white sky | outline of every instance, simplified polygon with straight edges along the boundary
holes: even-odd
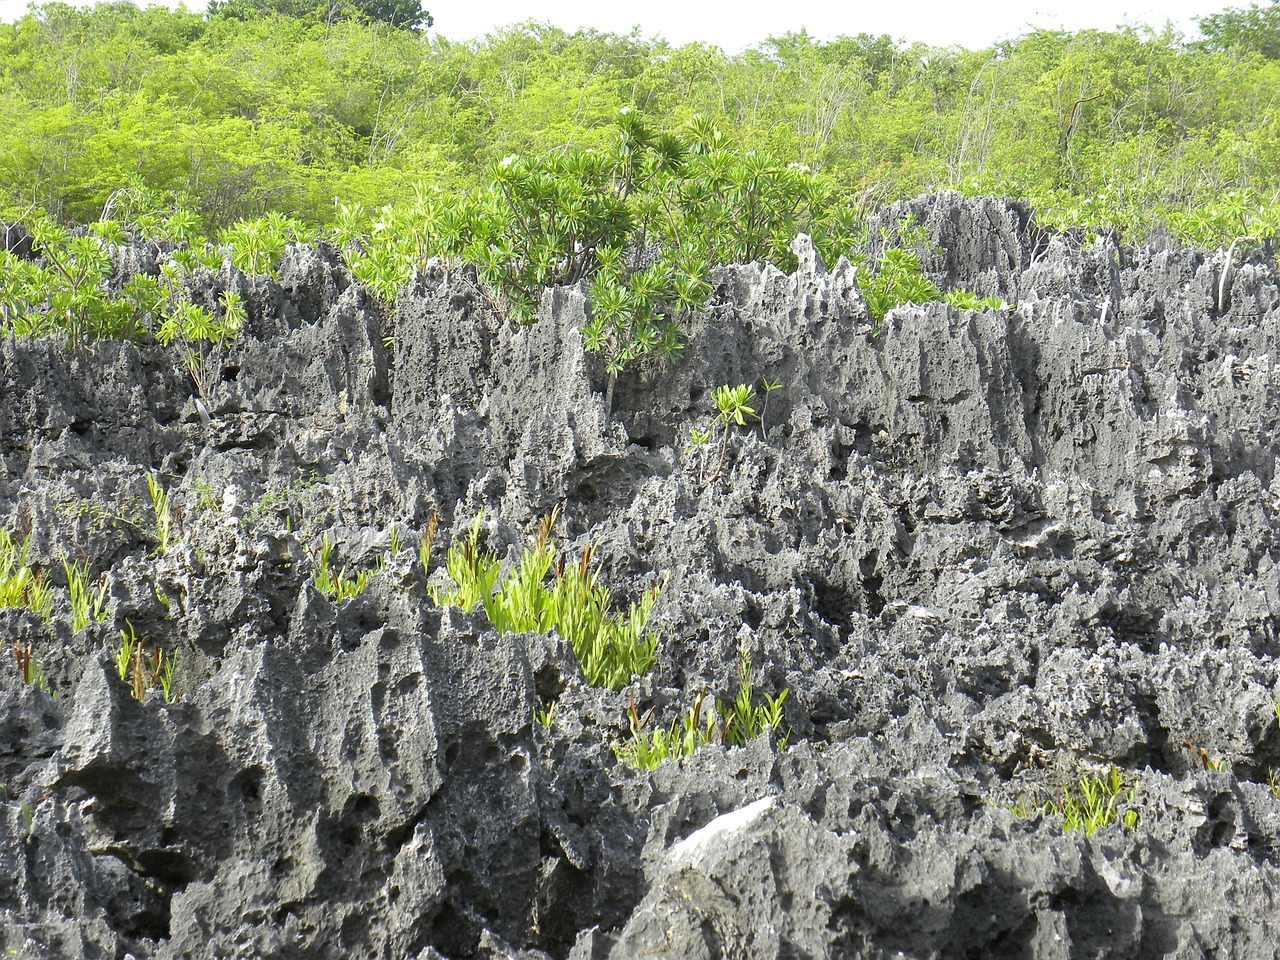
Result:
[[[530,19],[547,21],[568,30],[584,27],[625,34],[638,24],[645,36],[659,35],[676,44],[702,40],[734,53],[769,36],[805,28],[818,38],[863,32],[943,46],[955,44],[973,49],[1041,27],[1074,30],[1089,28],[1112,29],[1121,24],[1146,24],[1159,28],[1168,21],[1188,36],[1198,33],[1192,18],[1217,12],[1228,6],[1247,7],[1248,0],[1094,0],[1055,2],[1051,0],[978,0],[879,0],[873,4],[860,0],[811,0],[793,5],[786,0],[765,2],[700,2],[696,0],[641,0],[635,3],[612,0],[568,0],[543,4],[508,0],[424,0],[435,19],[435,31],[457,41],[481,35],[499,26]],[[25,12],[27,0],[0,0],[0,20],[13,20]],[[204,9],[204,0],[188,0],[190,9]]]

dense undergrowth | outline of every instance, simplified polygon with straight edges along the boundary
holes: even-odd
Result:
[[[701,117],[672,132],[653,128],[632,109],[618,112],[613,139],[605,148],[509,158],[491,168],[488,186],[470,191],[415,190],[414,200],[368,212],[358,204],[337,203],[338,221],[330,228],[312,228],[276,212],[226,225],[210,237],[202,234],[195,199],[153,190],[137,180],[111,194],[103,219],[73,231],[41,214],[15,225],[32,244],[28,251],[0,251],[0,329],[13,335],[38,337],[62,332],[73,346],[104,337],[175,345],[201,397],[207,394],[210,351],[230,341],[248,316],[232,275],[273,276],[287,244],[308,239],[337,243],[356,279],[387,304],[434,257],[451,270],[467,265],[492,306],[512,323],[533,323],[543,289],[583,282],[592,308],[582,333],[586,350],[601,354],[611,378],[650,353],[676,360],[682,347],[684,323],[707,303],[712,265],[759,260],[794,269],[793,237],[809,233],[819,253],[830,262],[843,255],[853,259],[875,325],[895,305],[946,298],[960,308],[1000,305],[961,289],[943,292],[924,275],[920,254],[931,249],[923,229],[904,222],[872,239],[861,211],[848,207],[833,183],[802,165],[734,146],[720,130]],[[114,252],[139,241],[155,247],[156,271],[117,277]],[[217,302],[196,303],[194,278],[200,270],[223,275]]]
[[[1280,89],[1276,17],[1235,10],[1202,20],[1202,37],[1148,31],[1039,31],[980,50],[932,47],[863,34],[821,43],[803,33],[770,38],[738,55],[697,43],[676,47],[660,39],[563,30],[531,20],[470,44],[353,19],[331,23],[267,16],[242,17],[102,3],[84,11],[53,2],[33,8],[14,24],[0,24],[0,114],[7,136],[0,158],[0,217],[43,209],[58,221],[93,222],[117,187],[135,176],[152,189],[182,191],[195,198],[209,230],[276,211],[317,227],[337,220],[333,197],[371,209],[413,202],[415,184],[448,189],[483,188],[502,158],[606,147],[619,109],[632,106],[661,128],[676,129],[699,115],[737,142],[809,167],[839,185],[849,203],[882,202],[941,188],[1031,197],[1045,220],[1106,226],[1141,236],[1155,223],[1209,245],[1273,232],[1280,175],[1280,129],[1272,106]]]

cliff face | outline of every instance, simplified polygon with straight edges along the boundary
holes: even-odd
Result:
[[[201,277],[203,297],[232,285],[250,304],[250,322],[232,349],[211,361],[202,417],[190,380],[167,351],[106,342],[77,353],[44,341],[0,344],[0,514],[61,588],[64,554],[107,572],[107,620],[73,633],[61,594],[48,621],[20,608],[0,610],[7,638],[38,657],[57,699],[0,668],[0,877],[0,945],[22,957],[864,957],[1275,956],[1280,948],[1280,800],[1265,781],[1280,762],[1277,557],[1280,290],[1274,260],[1207,252],[1045,236],[1018,204],[943,194],[908,205],[946,252],[927,265],[937,281],[1004,296],[1011,308],[968,313],[940,304],[893,310],[877,337],[848,264],[827,271],[801,237],[796,275],[750,265],[720,270],[711,308],[692,325],[683,362],[646,368],[618,382],[610,414],[602,374],[576,334],[587,306],[577,290],[548,291],[536,326],[506,327],[466,277],[430,269],[389,313],[360,291],[330,252],[292,248],[277,282],[216,273]],[[442,516],[432,567],[482,508],[484,540],[505,554],[557,505],[562,542],[592,543],[620,606],[665,577],[653,621],[663,636],[652,673],[620,693],[586,687],[570,648],[555,636],[498,635],[485,618],[435,606],[414,549],[431,513]],[[703,690],[731,698],[743,649],[764,692],[787,690],[785,748],[769,736],[637,773],[614,758],[631,705],[665,726]],[[1013,815],[1017,800],[1048,800],[1115,764],[1138,824],[1064,833],[1058,817]],[[122,628],[177,655],[174,703],[133,697],[114,660]],[[691,446],[690,429],[712,425],[714,386],[778,381],[755,405],[762,419]],[[336,605],[312,582],[322,533],[351,570],[387,561],[362,594]],[[168,550],[158,555],[147,472],[167,486],[178,510]],[[394,554],[390,526],[409,532]],[[550,727],[533,717],[555,702]]]

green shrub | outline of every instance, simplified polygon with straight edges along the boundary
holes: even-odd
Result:
[[[617,134],[607,150],[570,149],[532,156],[510,155],[487,169],[487,186],[466,194],[418,188],[411,203],[384,206],[372,222],[359,205],[338,204],[332,236],[345,250],[354,276],[388,303],[428,257],[439,256],[449,265],[471,263],[494,304],[515,323],[532,323],[544,287],[587,282],[592,314],[583,332],[586,349],[601,354],[612,376],[652,352],[671,359],[680,354],[682,325],[710,296],[709,269],[712,264],[766,260],[790,270],[796,261],[788,246],[797,232],[808,231],[826,257],[846,251],[849,209],[831,185],[801,165],[785,163],[762,151],[739,151],[708,119],[697,117],[677,131],[658,131],[647,124],[638,111],[625,107],[617,114]]]
[[[1119,770],[1113,766],[1104,778],[1083,776],[1076,787],[1065,787],[1057,799],[1039,803],[1024,799],[1013,805],[1012,810],[1017,817],[1030,817],[1039,812],[1045,816],[1060,816],[1064,830],[1083,829],[1087,835],[1120,819],[1127,830],[1137,826],[1139,813],[1133,808],[1137,795],[1137,785],[1125,792]]]
[[[42,572],[38,574],[27,562],[28,536],[19,548],[7,530],[0,529],[0,607],[26,607],[48,620],[52,603],[52,594],[47,575]]]
[[[482,515],[478,513],[466,538],[452,546],[446,554],[446,571],[455,586],[445,590],[433,588],[431,596],[438,605],[458,607],[469,612],[481,603],[489,619],[500,632],[547,632],[554,629],[570,643],[589,685],[620,689],[649,670],[656,655],[658,635],[644,629],[661,586],[655,583],[625,615],[613,612],[608,589],[600,583],[591,563],[593,548],[587,545],[576,560],[557,552],[550,532],[556,516],[554,512],[543,520],[532,542],[505,578],[501,577],[502,562],[492,550],[482,550],[478,544]]]
[[[73,235],[47,218],[35,217],[26,222],[44,263],[26,260],[0,250],[0,322],[6,335],[41,337],[62,331],[74,347],[102,338],[140,339],[144,332],[141,325],[149,290],[145,281],[130,282],[113,298],[106,289],[113,269],[106,241],[92,234]]]
[[[786,688],[776,696],[764,695],[762,702],[756,704],[752,665],[746,650],[740,650],[740,676],[738,689],[733,701],[716,700],[714,710],[708,710],[703,718],[704,692],[699,695],[689,710],[666,728],[647,729],[652,711],[641,719],[632,698],[628,712],[629,737],[613,747],[618,760],[638,769],[653,769],[668,758],[691,756],[700,747],[711,742],[729,746],[741,746],[760,735],[767,729],[780,730],[782,722],[782,706],[789,692]],[[788,736],[783,736],[778,746],[785,747]]]

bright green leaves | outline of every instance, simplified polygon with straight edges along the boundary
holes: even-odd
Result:
[[[115,659],[119,679],[128,683],[131,695],[138,701],[144,701],[149,690],[159,690],[165,703],[170,704],[176,702],[177,692],[174,687],[173,674],[176,663],[176,652],[166,656],[159,644],[153,644],[149,654],[145,652],[145,641],[137,637],[132,623],[126,621],[127,630],[119,630],[120,645],[117,649]]]
[[[653,769],[667,759],[691,756],[701,746],[712,742],[727,746],[742,746],[768,730],[780,731],[783,721],[782,706],[789,692],[786,688],[773,697],[765,693],[757,702],[751,659],[745,649],[740,649],[740,674],[738,690],[731,702],[716,698],[713,708],[705,708],[706,691],[701,692],[687,712],[673,720],[670,726],[647,729],[652,711],[641,718],[633,700],[628,711],[629,737],[613,747],[619,761],[638,769]],[[779,745],[784,747],[789,736],[784,734]]]
[[[247,274],[276,276],[276,264],[289,242],[297,237],[300,231],[300,225],[287,217],[273,212],[263,217],[235,222],[221,232],[221,243],[228,249],[232,264]]]
[[[24,539],[21,545],[17,544],[7,530],[0,528],[0,607],[26,607],[47,620],[50,615],[52,596],[47,575],[34,569],[27,561],[28,540]]]
[[[780,163],[764,152],[739,153],[710,122],[698,116],[682,131],[661,131],[648,125],[638,110],[619,110],[614,140],[607,149],[570,149],[533,156],[510,155],[488,167],[488,186],[472,192],[417,191],[413,203],[384,206],[374,223],[357,207],[338,205],[333,238],[347,249],[353,275],[388,303],[428,257],[471,263],[510,321],[533,323],[544,287],[586,282],[592,310],[582,334],[587,351],[600,354],[612,378],[652,353],[671,360],[680,354],[683,323],[707,302],[711,264],[767,259],[789,269],[796,265],[788,246],[798,231],[815,233],[830,255],[833,238],[846,236],[842,209],[833,190],[804,166]]]
[[[1063,830],[1082,830],[1088,835],[1119,820],[1126,829],[1133,829],[1139,821],[1140,814],[1134,805],[1137,800],[1137,785],[1125,790],[1119,770],[1113,766],[1103,778],[1085,776],[1078,781],[1078,785],[1065,787],[1056,799],[1040,803],[1024,798],[1012,807],[1014,815],[1024,819],[1038,813],[1044,816],[1061,816]]]
[[[1207,246],[1228,246],[1238,238],[1242,241],[1257,243],[1280,236],[1280,203],[1274,194],[1266,194],[1250,189],[1237,189],[1224,192],[1216,197],[1213,203],[1196,207],[1188,211],[1174,211],[1169,214],[1167,224],[1174,232],[1185,239]]]
[[[73,632],[78,632],[95,623],[104,621],[108,615],[106,604],[108,583],[105,575],[100,575],[96,581],[91,580],[88,559],[84,558],[74,561],[64,557],[63,565],[68,584],[71,612],[71,625]]]
[[[756,410],[750,405],[755,396],[753,387],[749,383],[731,387],[727,384],[716,387],[713,394],[719,417],[726,428],[733,422],[741,426],[745,425],[747,416],[755,417]]]
[[[499,556],[478,546],[482,516],[478,514],[465,538],[451,547],[446,556],[446,571],[455,586],[431,591],[432,598],[441,606],[456,606],[468,612],[481,604],[492,624],[501,632],[547,632],[554,628],[572,647],[589,685],[619,689],[648,672],[656,654],[658,636],[645,628],[660,588],[656,583],[625,614],[613,611],[609,593],[592,566],[592,547],[585,547],[577,559],[557,552],[551,534],[555,513],[544,519],[530,545],[505,575]]]
[[[313,574],[313,582],[317,589],[335,603],[339,603],[363,593],[371,577],[382,571],[384,564],[380,559],[371,569],[361,570],[350,573],[345,567],[339,568],[332,563],[331,557],[334,545],[326,532],[316,553],[316,562]]]
[[[907,303],[921,304],[941,299],[941,291],[923,272],[919,255],[916,251],[902,248],[889,248],[877,259],[875,271],[859,271],[859,282],[877,331],[887,311],[896,306]]]
[[[960,310],[1000,309],[1005,307],[1009,304],[1001,298],[993,295],[981,296],[966,289],[955,289],[944,294],[942,298],[946,303]]]
[[[200,341],[216,344],[224,343],[235,335],[245,318],[245,313],[238,294],[231,291],[224,291],[220,298],[220,311],[216,314],[207,308],[184,299],[174,305],[168,312],[156,333],[156,338],[161,344],[168,345],[174,341]]]
[[[135,307],[128,290],[123,297],[110,297],[106,286],[113,269],[107,245],[97,234],[74,235],[45,218],[33,218],[27,226],[43,256],[44,263],[29,262],[6,252],[0,252],[0,316],[7,331],[17,335],[42,336],[63,330],[73,345],[108,337],[132,339],[138,336]]]
[[[297,236],[298,224],[277,214],[235,224],[223,231],[218,247],[198,234],[201,222],[188,199],[134,183],[113,193],[107,206],[124,220],[101,219],[84,232],[74,233],[43,217],[30,218],[26,224],[41,259],[32,261],[0,250],[0,329],[15,335],[38,337],[64,332],[73,347],[104,338],[143,340],[152,335],[161,345],[179,344],[186,358],[204,362],[208,348],[231,341],[248,317],[240,294],[224,289],[213,307],[193,302],[187,284],[196,270],[219,270],[229,263],[253,274],[275,275],[276,261],[287,243]],[[133,236],[140,236],[165,252],[157,275],[138,273],[121,283],[116,279],[111,249]]]
[[[969,290],[957,288],[944,294],[924,272],[921,251],[932,251],[927,231],[908,217],[891,229],[880,226],[878,242],[873,244],[866,232],[856,243],[869,251],[879,247],[879,253],[856,255],[852,258],[856,266],[858,282],[868,306],[874,334],[879,334],[885,315],[895,307],[909,303],[918,305],[941,300],[961,310],[997,309],[1008,305],[996,296],[981,297]]]

